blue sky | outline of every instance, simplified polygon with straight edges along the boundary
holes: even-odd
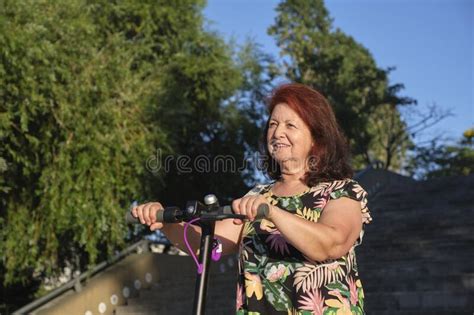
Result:
[[[448,137],[454,140],[459,138],[464,130],[474,126],[474,64],[473,60],[474,44],[473,26],[474,12],[474,0],[334,0],[325,2],[335,25],[368,49],[374,57],[379,67],[395,66],[397,69],[390,74],[390,83],[401,83],[405,85],[405,89],[400,95],[416,98],[420,109],[429,104],[437,103],[442,109],[451,109],[454,114],[426,132],[420,140],[436,136]],[[277,57],[279,51],[274,42],[273,38],[267,35],[266,30],[273,22],[276,15],[274,9],[280,1],[268,0],[208,0],[208,5],[204,12],[205,16],[211,21],[210,27],[218,32],[228,40],[233,35],[240,43],[250,36],[263,46],[264,50]]]

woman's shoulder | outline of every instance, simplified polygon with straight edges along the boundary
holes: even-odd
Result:
[[[346,178],[342,179],[338,179],[322,181],[310,187],[310,192],[314,194],[314,195],[319,194],[328,194],[335,191],[342,189],[351,189],[355,188],[357,189],[362,188],[358,182],[354,179],[350,178]]]
[[[368,194],[363,187],[359,184],[357,180],[350,178],[343,178],[345,179],[340,179],[325,181],[319,183],[311,188],[309,194],[314,198],[322,198],[328,201],[331,199],[337,199],[343,197],[347,197],[361,202],[363,208],[365,208],[367,204],[367,200]]]
[[[330,200],[334,200],[343,197],[349,198],[354,200],[360,202],[361,210],[363,214],[364,218],[364,223],[370,223],[372,219],[370,212],[367,206],[368,202],[368,194],[365,189],[361,186],[357,180],[350,178],[346,178],[344,179],[340,179],[328,181],[321,182],[313,187],[311,187],[311,195],[313,198],[322,199],[325,201],[324,204]]]

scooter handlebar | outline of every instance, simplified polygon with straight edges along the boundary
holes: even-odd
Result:
[[[156,210],[156,221],[159,222],[174,223],[181,222],[179,216],[183,214],[180,209],[176,207],[169,207],[164,209]],[[218,219],[225,219],[226,214],[231,218],[235,218],[236,216],[233,211],[231,206],[227,205],[228,206],[218,207],[217,213]],[[257,210],[256,219],[261,219],[267,217],[269,213],[269,205],[264,203],[260,204]],[[127,224],[136,224],[140,223],[139,218],[132,215],[131,211],[127,211],[125,218]],[[206,218],[209,218],[213,215],[210,213],[205,213]]]

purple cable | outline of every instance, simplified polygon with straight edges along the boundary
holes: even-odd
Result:
[[[202,264],[199,263],[197,258],[194,253],[187,239],[187,230],[189,226],[190,225],[195,222],[199,220],[201,218],[194,218],[196,219],[190,220],[190,221],[185,223],[184,228],[184,240],[187,248],[195,262],[197,266],[198,270],[198,274],[201,274],[203,270],[203,268]]]

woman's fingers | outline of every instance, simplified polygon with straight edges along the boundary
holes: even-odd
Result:
[[[163,209],[162,205],[158,202],[153,202],[145,205],[144,210],[144,218],[146,222],[147,225],[151,225],[151,224],[156,222],[156,215],[157,211],[159,211]]]
[[[151,203],[148,203],[144,205],[143,210],[143,217],[146,225],[150,225],[151,223],[149,216],[150,215],[150,211]]]
[[[163,223],[159,222],[157,222],[150,225],[150,230],[153,231],[160,229],[163,227]]]
[[[249,196],[247,197],[243,197],[240,204],[240,214],[247,216],[248,220],[249,219],[248,208],[248,204],[251,199],[251,197]]]
[[[235,214],[240,214],[240,206],[241,198],[233,200],[232,205],[232,209]],[[239,219],[233,219],[233,223],[237,225],[239,225],[243,224],[243,221]]]
[[[149,225],[149,226],[155,223],[156,223],[156,217],[157,211],[163,210],[163,206],[158,202],[150,202],[152,203],[147,203],[133,208],[132,210],[132,214],[134,217],[138,217],[141,223],[144,224]]]
[[[156,222],[157,212],[159,211],[163,211],[164,209],[160,202],[155,202],[150,210],[150,215],[149,213],[150,220],[152,224]]]
[[[259,205],[266,202],[266,199],[261,196],[249,196],[237,199],[232,202],[232,207],[235,214],[241,214],[247,216],[248,220],[251,221],[255,220],[257,214],[257,210]],[[242,220],[238,219],[233,219],[234,224],[243,224]]]
[[[131,212],[133,217],[138,218],[138,214],[137,212],[138,206],[135,206],[133,207]]]
[[[249,220],[248,205],[250,201],[251,203],[251,198],[249,197],[244,197],[241,204],[241,214],[245,215],[247,218],[247,220]]]
[[[252,221],[255,220],[256,212],[254,209],[257,204],[259,204],[258,198],[250,198],[246,206],[247,208],[247,216],[251,222]]]
[[[137,209],[136,212],[141,223],[141,224],[145,224],[145,221],[143,215],[143,206],[145,205],[139,205],[139,206],[135,208]]]
[[[236,199],[232,201],[232,209],[235,214],[240,214],[240,204],[241,198],[237,199]]]

